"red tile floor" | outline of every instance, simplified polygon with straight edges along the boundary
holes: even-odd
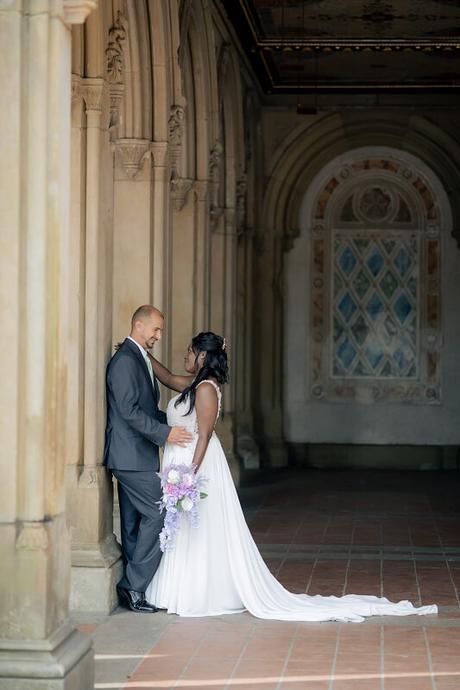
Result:
[[[460,690],[460,473],[410,473],[353,471],[345,472],[296,470],[264,475],[262,484],[245,487],[240,493],[249,525],[273,574],[290,590],[312,594],[334,594],[357,593],[383,595],[393,600],[408,599],[417,604],[437,603],[441,608],[438,616],[400,618],[372,618],[361,624],[324,623],[320,624],[272,622],[255,619],[248,614],[202,619],[183,619],[160,612],[148,617],[118,609],[110,618],[80,619],[80,629],[94,636],[96,656],[96,689],[174,688],[260,690]]]

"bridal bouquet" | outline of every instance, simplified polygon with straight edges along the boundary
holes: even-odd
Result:
[[[160,547],[163,552],[173,548],[180,524],[181,513],[185,514],[189,520],[192,527],[198,527],[199,519],[197,506],[199,502],[208,495],[202,491],[206,478],[195,473],[190,465],[180,464],[170,464],[158,473],[163,491],[163,498],[159,502],[160,512],[166,511],[164,526],[160,534]]]

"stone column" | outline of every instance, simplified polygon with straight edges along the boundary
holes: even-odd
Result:
[[[282,399],[282,303],[283,242],[281,234],[258,231],[255,238],[256,249],[255,282],[257,289],[254,305],[254,311],[255,381],[255,420],[257,427],[257,438],[261,451],[263,462],[273,467],[283,467],[287,465],[287,450],[283,438]]]
[[[3,58],[0,62],[0,80],[8,96],[0,108],[0,126],[3,139],[0,184],[5,202],[0,207],[0,284],[0,322],[7,347],[0,361],[0,423],[2,482],[0,490],[0,555],[1,567],[0,638],[0,689],[5,690],[62,689],[87,690],[93,686],[93,658],[90,639],[74,630],[68,619],[70,548],[65,516],[64,433],[67,399],[67,326],[68,262],[70,250],[69,215],[70,159],[70,23],[83,23],[95,1],[14,0],[0,7],[0,37]]]
[[[142,139],[128,138],[118,140],[115,145],[114,224],[113,305],[113,343],[123,340],[129,332],[131,316],[138,305],[151,302],[152,267],[151,234],[152,205],[151,184],[151,141]]]
[[[105,365],[111,351],[110,313],[111,309],[111,216],[107,217],[106,209],[111,206],[111,190],[107,189],[108,180],[113,180],[112,155],[110,151],[108,127],[110,114],[110,94],[107,82],[101,78],[79,79],[77,86],[85,103],[86,125],[86,136],[83,140],[86,182],[81,198],[85,206],[84,227],[84,242],[81,246],[81,290],[84,297],[84,315],[80,346],[84,353],[81,369],[82,389],[81,393],[82,425],[81,456],[76,456],[68,469],[68,511],[72,534],[72,572],[71,609],[96,611],[109,613],[117,603],[115,585],[121,575],[121,563],[120,550],[113,533],[112,502],[112,483],[106,470],[102,465],[104,441],[105,411]]]
[[[222,225],[223,233],[223,252],[221,269],[223,277],[223,289],[220,301],[222,312],[222,335],[226,338],[228,359],[230,368],[230,382],[225,388],[225,394],[223,398],[223,412],[220,424],[219,433],[235,483],[238,485],[240,480],[240,464],[239,459],[235,452],[235,415],[236,363],[236,260],[236,220],[234,208],[225,208]],[[213,267],[214,270],[219,270],[219,267]]]
[[[151,268],[151,303],[168,314],[169,310],[169,295],[166,289],[170,256],[170,236],[169,227],[170,223],[169,184],[170,180],[168,146],[168,142],[156,141],[151,144],[153,160],[151,238],[152,263]],[[156,355],[161,360],[168,349],[170,334],[166,329],[163,340],[156,346]]]
[[[196,180],[194,186],[196,202],[195,207],[194,229],[195,233],[194,272],[194,296],[193,335],[208,328],[210,316],[209,309],[210,252],[208,198],[208,180]]]
[[[260,453],[254,438],[253,409],[253,383],[251,374],[253,370],[252,362],[258,363],[258,354],[253,355],[252,347],[253,335],[253,301],[254,297],[253,258],[253,234],[249,228],[243,227],[238,234],[236,278],[237,283],[236,298],[236,334],[237,340],[234,344],[235,352],[235,369],[234,374],[236,386],[235,396],[235,449],[245,469],[260,469]]]

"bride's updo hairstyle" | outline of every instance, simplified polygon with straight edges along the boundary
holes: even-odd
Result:
[[[204,380],[209,378],[213,378],[221,385],[227,383],[228,379],[228,365],[225,340],[224,338],[212,332],[201,332],[192,339],[191,348],[197,359],[200,352],[207,352],[202,367],[191,384],[181,394],[175,403],[176,408],[182,402],[189,399],[190,403],[189,409],[187,415],[191,413],[195,405],[196,389],[199,383]]]

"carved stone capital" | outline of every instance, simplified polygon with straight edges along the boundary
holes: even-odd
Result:
[[[170,185],[171,187],[171,195],[174,209],[178,211],[182,210],[186,202],[188,194],[193,185],[193,180],[189,178],[181,178],[176,176],[172,176]]]
[[[28,550],[46,550],[48,546],[48,534],[42,522],[25,522],[23,525],[16,542],[17,549]]]
[[[80,85],[81,93],[85,101],[86,111],[87,114],[91,112],[102,113],[105,98],[108,98],[108,86],[104,79],[98,78],[88,78],[84,79],[81,79]]]
[[[67,24],[83,24],[88,16],[97,6],[97,0],[63,0],[64,20]]]
[[[169,146],[168,142],[151,142],[151,150],[153,158],[153,162],[155,167],[167,167],[169,160]]]
[[[138,174],[142,167],[144,160],[150,155],[151,143],[149,140],[137,139],[130,139],[119,139],[116,143],[116,148],[121,164],[129,178],[133,179]]]
[[[115,21],[109,30],[108,35],[108,43],[105,51],[107,63],[106,62],[107,80],[111,83],[115,83],[119,84],[123,82],[124,68],[124,58],[123,43],[126,39],[126,31],[127,21],[122,13],[118,10]]]
[[[196,198],[198,202],[206,202],[208,195],[208,181],[204,180],[196,180],[194,184],[194,190]]]

